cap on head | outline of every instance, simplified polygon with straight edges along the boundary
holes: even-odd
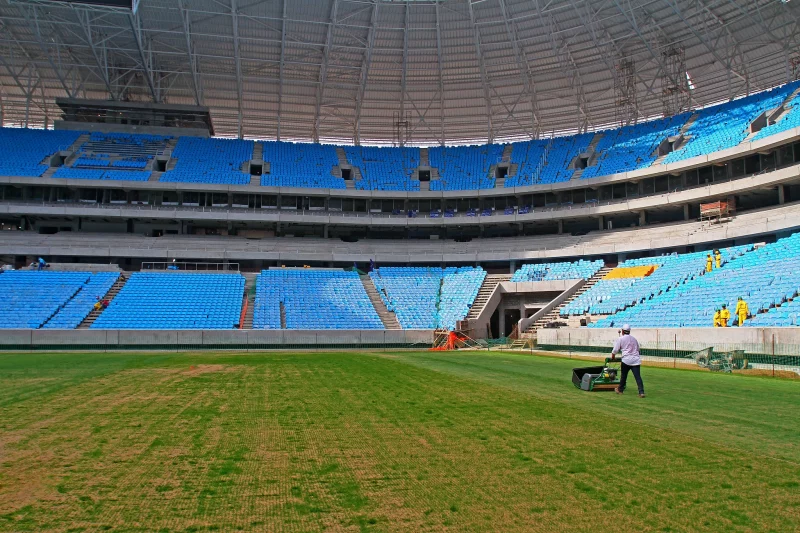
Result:
[[[727,307],[727,304],[722,304],[722,307],[723,309]]]
[[[630,332],[631,330],[631,326],[628,324],[624,324],[621,329],[624,332]]]

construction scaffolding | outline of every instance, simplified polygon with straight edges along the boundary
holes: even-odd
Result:
[[[636,124],[638,116],[638,107],[636,87],[636,67],[635,62],[631,59],[621,59],[615,64],[614,79],[615,103],[615,113],[617,123],[621,126]]]
[[[662,76],[662,97],[663,113],[665,117],[673,116],[689,110],[691,106],[691,96],[689,82],[687,75],[685,51],[682,47],[671,46],[662,52],[663,69]]]

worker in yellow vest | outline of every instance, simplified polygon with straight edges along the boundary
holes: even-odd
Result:
[[[730,312],[727,308],[727,304],[723,304],[720,313],[720,327],[728,327],[729,322],[730,318]]]
[[[719,250],[715,250],[715,260],[716,268],[718,269],[721,267],[722,263],[722,258],[721,254]]]
[[[706,263],[706,273],[708,273],[712,271],[713,266],[713,262],[711,253],[710,252],[707,256]]]
[[[741,296],[738,299],[737,304],[735,309],[735,313],[738,319],[738,326],[743,326],[744,322],[748,316],[749,312],[748,306]]]
[[[713,327],[718,328],[716,327],[721,327],[721,313],[719,308],[717,308],[713,316]]]

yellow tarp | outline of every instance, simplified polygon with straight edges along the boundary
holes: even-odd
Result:
[[[640,278],[651,275],[657,267],[657,265],[646,265],[648,266],[628,267],[619,267],[614,269],[607,274],[604,279]]]

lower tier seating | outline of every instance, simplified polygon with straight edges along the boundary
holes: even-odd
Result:
[[[439,267],[381,267],[370,273],[370,277],[387,308],[395,313],[399,322],[403,328],[441,328],[453,330],[458,320],[464,319],[475,299],[487,273],[482,268],[468,267],[449,267],[443,269]]]
[[[20,270],[3,272],[0,276],[0,318],[0,329],[37,329],[42,327],[49,328],[74,329],[88,315],[98,296],[103,297],[119,275],[115,273],[104,273]]]
[[[589,279],[604,266],[603,260],[596,260],[592,261],[584,260],[579,260],[575,262],[565,262],[530,264],[524,265],[515,272],[510,280],[514,282],[545,281],[579,279]]]
[[[384,327],[363,286],[357,272],[332,269],[273,269],[262,271],[257,280],[253,320],[253,329],[281,329],[281,306],[285,313],[286,329],[383,329]]]
[[[138,272],[133,274],[107,308],[90,327],[96,329],[232,329],[238,325],[241,312],[244,292],[245,278],[238,274],[164,273]]]

